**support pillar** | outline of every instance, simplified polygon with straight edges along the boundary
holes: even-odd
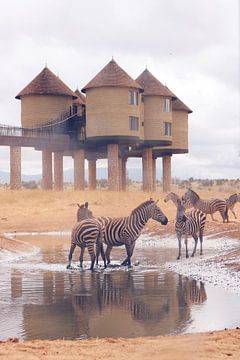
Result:
[[[42,187],[44,190],[48,190],[52,189],[52,151],[48,149],[43,149],[42,152]]]
[[[63,151],[56,151],[58,152],[54,152],[54,186],[55,190],[63,190]]]
[[[17,189],[21,189],[21,147],[17,146],[10,146],[10,189],[17,190]]]
[[[77,190],[84,190],[85,186],[85,169],[84,167],[85,153],[84,149],[79,149],[74,152],[74,189]]]
[[[108,147],[108,188],[109,190],[118,191],[120,190],[120,179],[119,152],[119,145],[117,144],[109,144]]]
[[[153,181],[152,183],[153,189],[151,190],[156,191],[156,158],[153,158],[152,161],[152,169]]]
[[[125,191],[126,191],[127,186],[126,179],[127,181],[126,177],[127,173],[126,172],[126,168],[127,158],[122,158],[121,174],[121,176],[122,182],[121,180],[122,186],[122,190]]]
[[[88,160],[88,184],[89,190],[96,190],[96,159],[90,159],[92,160]]]
[[[143,151],[142,163],[143,173],[143,191],[152,191],[153,189],[153,167],[152,152],[152,148],[144,148]]]
[[[171,156],[163,156],[162,159],[162,164],[163,182],[163,192],[166,192],[171,191]]]

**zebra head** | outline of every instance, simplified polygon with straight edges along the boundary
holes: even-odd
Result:
[[[182,205],[185,206],[189,205],[190,202],[192,205],[196,204],[196,203],[199,199],[199,198],[198,194],[191,189],[189,188],[186,193],[182,196],[181,201],[182,199]]]
[[[86,219],[91,218],[93,218],[93,214],[91,210],[88,209],[88,202],[85,202],[85,204],[80,204],[82,205],[77,204],[78,206],[77,217],[77,221],[79,222]]]
[[[149,214],[151,218],[159,222],[163,225],[166,225],[168,223],[168,219],[162,211],[157,205],[157,204],[159,200],[155,201],[157,202],[153,201],[151,202],[149,206]]]
[[[176,221],[185,222],[186,222],[187,218],[185,214],[185,208],[181,200],[179,199],[178,198],[176,205],[177,206]]]

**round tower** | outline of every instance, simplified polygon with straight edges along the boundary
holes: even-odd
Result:
[[[73,99],[77,99],[77,95],[54,74],[46,67],[15,97],[21,100],[21,123],[23,128],[34,128],[43,126],[57,119],[65,113],[70,113],[72,108]]]
[[[176,98],[174,94],[165,86],[150,73],[148,69],[145,69],[143,72],[136,80],[141,86],[144,90],[143,97],[143,101],[144,105],[142,109],[144,120],[144,144],[149,146],[166,145],[170,145],[172,141],[172,100]]]
[[[93,141],[96,143],[129,143],[138,141],[141,137],[141,132],[142,124],[140,120],[140,94],[142,91],[141,86],[134,80],[112,59],[82,90],[86,95],[86,137],[88,142]]]

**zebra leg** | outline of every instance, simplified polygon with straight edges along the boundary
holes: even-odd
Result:
[[[128,245],[130,244],[125,244],[126,249],[127,253],[128,263],[128,268],[131,268],[131,257],[133,252],[134,246]]]
[[[76,244],[72,244],[70,250],[68,258],[69,262],[68,261],[67,269],[70,269],[71,268],[71,264],[72,256],[76,246]]]
[[[203,253],[202,249],[203,237],[203,233],[201,232],[199,233],[200,245],[200,255],[204,254]]]
[[[198,241],[198,237],[195,233],[193,236],[195,242],[193,251],[191,255],[191,257],[194,257],[197,247]]]
[[[188,249],[188,239],[186,235],[185,237],[185,241],[184,239],[186,254],[186,258],[189,258]]]
[[[106,258],[103,245],[101,242],[100,247],[100,251],[102,259],[104,263],[104,268],[106,268],[107,267],[106,262]],[[98,258],[97,256],[97,260],[98,262]]]
[[[108,245],[105,253],[106,258],[107,262],[107,265],[110,264],[110,255],[112,248],[112,247]]]
[[[91,260],[91,263],[90,270],[94,271],[93,270],[96,257],[94,249],[94,246],[88,246],[88,252],[90,256]]]
[[[234,210],[232,209],[230,209],[232,213],[233,214],[235,219],[237,219],[237,217]]]
[[[80,247],[80,251],[79,264],[80,268],[82,268],[83,260],[84,255],[85,247]]]
[[[219,211],[220,214],[223,220],[223,223],[225,223],[225,220],[228,220],[228,215],[227,217],[226,211]]]
[[[126,266],[128,263],[128,257],[124,258],[126,259],[121,263],[121,266]],[[132,254],[135,246],[135,241],[134,244],[132,246]]]
[[[177,234],[178,240],[178,248],[179,252],[178,250],[178,255],[177,260],[179,260],[181,256],[181,234]]]

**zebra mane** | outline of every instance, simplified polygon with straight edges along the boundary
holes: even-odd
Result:
[[[194,191],[193,190],[189,188],[188,191],[188,192],[193,193],[193,194],[197,199],[198,201],[200,199],[199,195]]]
[[[148,200],[144,202],[139,205],[134,209],[132,210],[131,215],[136,214],[134,213],[138,212],[138,210],[151,204],[155,203],[155,201],[153,200]]]
[[[228,199],[227,200],[227,201],[230,200],[234,199],[235,201],[237,199],[237,195],[239,194],[236,193],[231,195],[230,195]]]

